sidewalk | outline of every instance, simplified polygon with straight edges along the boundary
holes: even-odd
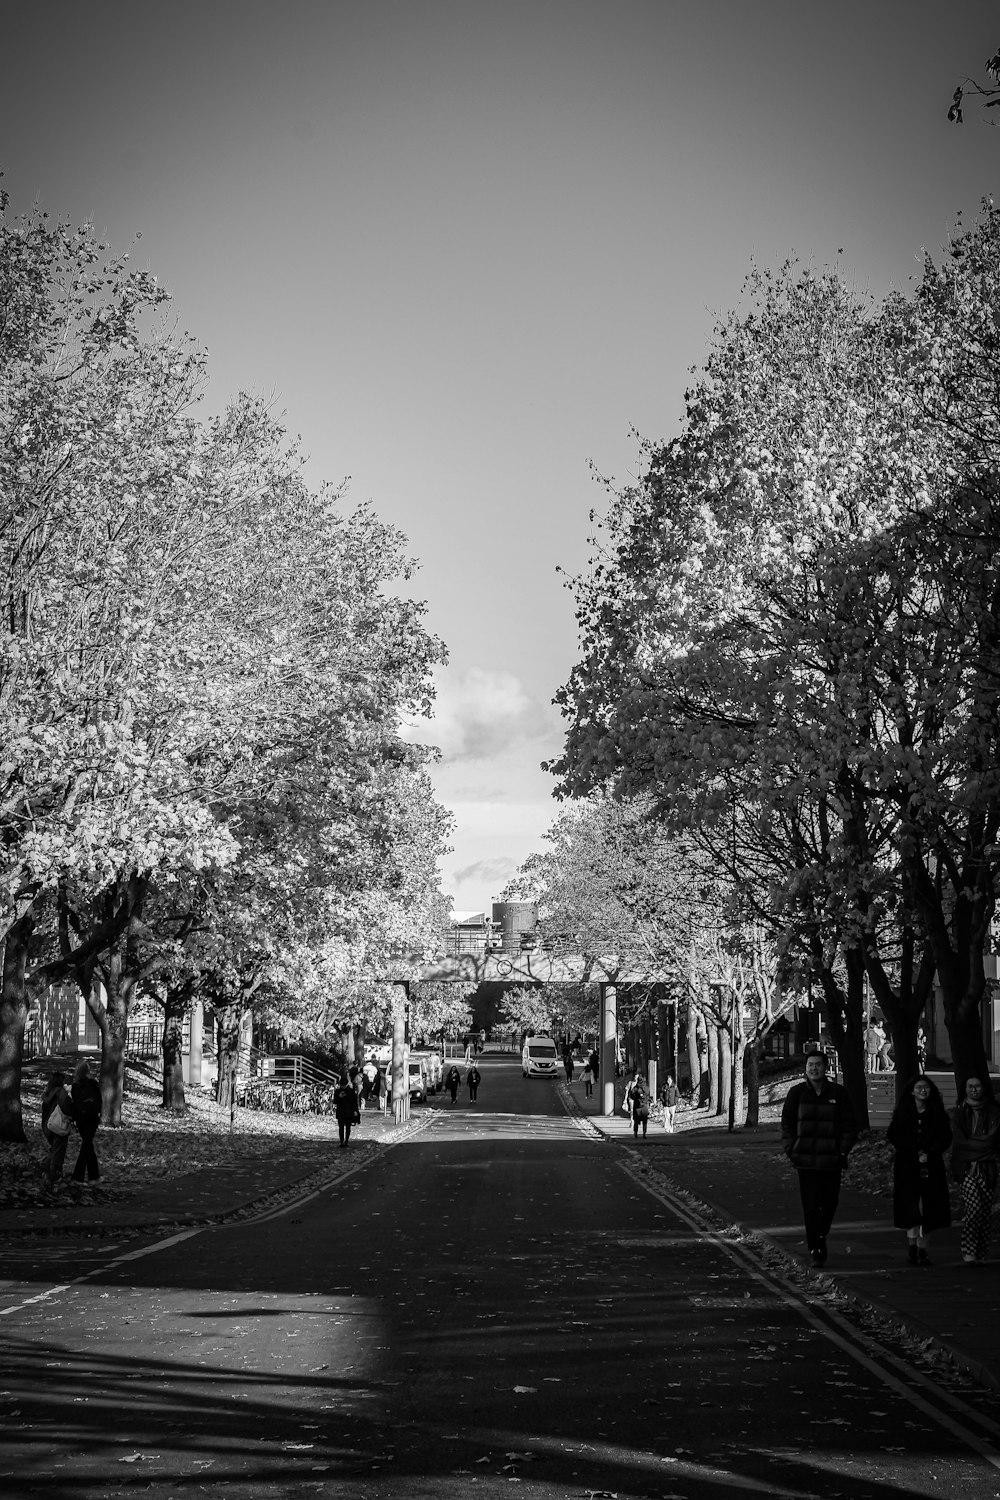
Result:
[[[127,1195],[94,1201],[86,1186],[77,1191],[67,1185],[42,1204],[28,1207],[12,1206],[0,1209],[0,1237],[22,1236],[138,1234],[220,1223],[243,1217],[335,1180],[347,1171],[371,1159],[378,1146],[420,1127],[419,1113],[401,1126],[396,1126],[390,1113],[365,1111],[347,1149],[341,1150],[334,1130],[331,1139],[317,1140],[312,1160],[304,1159],[299,1141],[292,1150],[255,1153],[252,1137],[235,1136],[230,1160],[216,1160],[188,1173],[141,1185]],[[116,1185],[110,1177],[102,1180],[113,1193]]]
[[[838,1211],[829,1241],[829,1261],[824,1270],[846,1294],[866,1302],[922,1339],[931,1338],[980,1381],[1000,1390],[1000,1223],[994,1215],[994,1240],[987,1263],[968,1267],[961,1260],[957,1225],[932,1236],[930,1267],[910,1267],[905,1257],[905,1233],[892,1225],[892,1201],[852,1187],[849,1167],[843,1179]],[[804,1241],[796,1177],[783,1155],[777,1124],[729,1133],[725,1123],[698,1126],[667,1135],[659,1123],[651,1123],[647,1139],[633,1140],[631,1122],[624,1116],[600,1117],[598,1096],[585,1100],[582,1087],[573,1086],[572,1095],[581,1112],[608,1138],[633,1147],[675,1185],[712,1207],[723,1217],[765,1237],[813,1274]]]

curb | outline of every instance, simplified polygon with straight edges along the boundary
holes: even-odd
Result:
[[[349,1172],[370,1164],[381,1148],[389,1149],[428,1127],[434,1117],[421,1115],[406,1121],[379,1140],[360,1141],[358,1150],[345,1160],[338,1158],[336,1164],[316,1169],[259,1195],[244,1199],[217,1213],[165,1214],[141,1221],[113,1224],[71,1222],[40,1226],[2,1225],[6,1236],[23,1240],[73,1237],[77,1238],[100,1239],[196,1228],[217,1227],[251,1217],[270,1208],[275,1208],[333,1185]]]

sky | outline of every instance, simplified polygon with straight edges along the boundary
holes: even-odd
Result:
[[[601,0],[146,0],[0,0],[4,58],[0,111],[0,165],[15,214],[37,204],[55,217],[88,221],[171,290],[174,316],[209,352],[208,416],[243,389],[266,396],[302,441],[313,481],[348,482],[347,504],[367,502],[406,535],[430,629],[448,644],[435,721],[412,732],[441,748],[434,787],[456,822],[442,883],[460,911],[488,907],[560,811],[541,761],[559,752],[562,729],[552,698],[575,664],[578,643],[568,579],[585,568],[603,477],[626,484],[639,472],[639,440],[677,433],[690,369],[705,359],[714,323],[737,303],[749,265],[776,266],[790,254],[817,265],[834,264],[858,288],[901,291],[1000,179],[1000,134],[971,106],[960,130],[945,121],[953,87],[1000,48],[1000,11],[994,3],[879,0]]]

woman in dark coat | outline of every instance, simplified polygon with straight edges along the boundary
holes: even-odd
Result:
[[[450,1095],[453,1104],[456,1102],[458,1090],[461,1083],[461,1076],[457,1067],[453,1064],[445,1078],[445,1085]]]
[[[334,1094],[335,1111],[339,1129],[340,1145],[345,1148],[349,1142],[352,1125],[360,1122],[357,1093],[346,1070],[341,1075],[341,1080]]]
[[[951,1221],[949,1194],[943,1155],[951,1144],[952,1130],[940,1093],[935,1084],[926,1075],[919,1075],[907,1084],[894,1112],[886,1136],[895,1149],[893,1176],[893,1202],[894,1224],[907,1232],[907,1254],[910,1264],[930,1265],[927,1244],[928,1235],[937,1229],[947,1227]]]

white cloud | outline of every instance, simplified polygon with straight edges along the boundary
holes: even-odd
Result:
[[[519,678],[508,671],[472,667],[461,674],[445,670],[436,675],[436,698],[433,718],[407,727],[404,733],[408,739],[438,745],[445,763],[463,760],[488,760],[509,750],[516,745],[543,739],[553,733],[553,711],[530,695]]]
[[[490,859],[481,860],[454,871],[453,877],[456,884],[463,887],[477,885],[483,889],[500,890],[516,872],[518,868],[517,862],[511,858],[502,857]]]

